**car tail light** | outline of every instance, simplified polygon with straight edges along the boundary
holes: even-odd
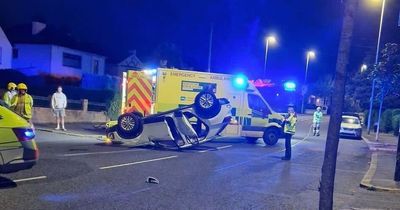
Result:
[[[29,128],[13,128],[13,130],[19,141],[27,141],[31,140],[35,138],[35,131],[34,133],[33,129]]]

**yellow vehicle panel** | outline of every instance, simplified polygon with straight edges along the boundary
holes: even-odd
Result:
[[[230,75],[213,73],[198,72],[170,69],[159,69],[157,75],[155,110],[156,112],[160,112],[176,108],[181,105],[188,105],[193,103],[196,95],[206,86],[213,87],[215,93],[218,98],[225,97],[230,101],[233,108],[237,108],[241,106],[241,98],[245,91],[235,89],[232,81],[234,76]]]

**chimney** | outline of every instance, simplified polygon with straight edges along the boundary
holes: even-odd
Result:
[[[45,29],[47,25],[45,23],[33,21],[32,24],[32,35],[36,35],[38,34]]]

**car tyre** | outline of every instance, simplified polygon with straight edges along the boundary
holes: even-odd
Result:
[[[274,128],[269,128],[265,130],[263,136],[263,140],[265,144],[271,146],[275,145],[278,141],[280,136],[280,133],[278,129]]]
[[[203,91],[198,94],[195,99],[194,105],[194,109],[197,115],[201,118],[206,119],[210,119],[216,116],[217,116],[221,109],[221,105],[220,105],[219,101],[213,93],[208,91]]]
[[[125,139],[132,139],[137,137],[142,133],[143,129],[143,122],[142,117],[135,113],[126,113],[119,116],[119,117],[116,131],[119,136]]]

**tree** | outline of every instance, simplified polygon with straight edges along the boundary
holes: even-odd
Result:
[[[342,118],[342,113],[344,101],[346,75],[346,71],[349,58],[354,22],[355,13],[359,0],[347,0],[345,6],[343,23],[341,37],[338,54],[334,84],[334,90],[332,98],[332,106],[327,138],[325,149],[325,153],[321,176],[320,191],[319,209],[333,209],[333,199],[335,175],[336,165],[340,126]]]
[[[397,44],[393,43],[387,43],[382,51],[381,50],[382,55],[381,62],[379,62],[371,72],[371,76],[376,82],[377,86],[379,90],[378,95],[380,104],[379,105],[378,120],[378,124],[376,136],[377,141],[379,137],[380,124],[381,116],[385,97],[387,96],[389,92],[398,92],[400,88],[399,89],[400,75],[400,48]]]
[[[327,98],[331,96],[333,88],[333,82],[332,77],[331,75],[327,75],[327,76],[319,78],[316,82],[311,85],[310,84],[309,93],[318,97],[325,98]]]
[[[351,75],[349,80],[347,81],[346,86],[345,102],[346,106],[345,107],[345,111],[354,112],[361,112],[364,110],[368,109],[369,103],[370,94],[371,86],[372,81],[370,80],[368,72],[364,71],[365,72],[359,72],[359,71],[353,75]]]
[[[180,68],[183,66],[182,55],[181,51],[176,44],[168,42],[164,42],[157,47],[154,53],[154,57],[156,58],[158,63],[161,67]]]

